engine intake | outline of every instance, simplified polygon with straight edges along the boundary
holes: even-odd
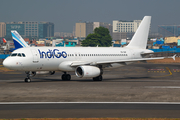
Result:
[[[93,66],[78,66],[75,71],[76,76],[83,78],[82,77],[90,78],[99,76],[101,74],[101,70],[97,67]]]

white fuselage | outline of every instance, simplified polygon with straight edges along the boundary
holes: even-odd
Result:
[[[97,62],[122,60],[135,59],[142,58],[141,56],[141,52],[146,50],[144,49],[133,49],[123,48],[103,47],[30,47],[26,48],[21,48],[13,52],[12,55],[18,53],[22,54],[23,52],[25,55],[25,57],[16,55],[17,56],[9,56],[4,63],[4,64],[9,65],[5,67],[16,70],[29,71],[74,71],[76,67],[72,67],[71,64],[76,62],[80,63],[81,61],[83,64],[87,62],[88,63],[92,63],[92,64]],[[103,68],[114,68],[119,67],[124,65],[125,64],[118,63],[115,63],[111,64],[105,64]],[[128,64],[128,62],[125,63]]]

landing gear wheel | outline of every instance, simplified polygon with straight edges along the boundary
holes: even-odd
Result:
[[[67,80],[71,80],[71,75],[69,74],[67,74],[66,77]]]
[[[66,75],[64,73],[61,77],[62,80],[65,80],[66,79]]]
[[[23,81],[30,83],[31,81],[31,79],[29,78],[25,78],[25,80]]]
[[[24,80],[24,82],[30,83],[31,81],[30,77],[32,76],[32,77],[36,75],[36,72],[26,71],[24,72],[28,75],[27,76]]]
[[[100,75],[98,76],[93,78],[93,81],[102,81],[103,77],[102,79],[102,75]]]
[[[71,80],[71,75],[69,74],[63,74],[61,78],[63,80],[69,80],[67,81]]]

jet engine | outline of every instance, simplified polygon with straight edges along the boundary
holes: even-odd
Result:
[[[101,74],[101,70],[97,67],[93,66],[78,66],[75,71],[76,76],[83,78],[82,77],[90,78],[99,76]]]

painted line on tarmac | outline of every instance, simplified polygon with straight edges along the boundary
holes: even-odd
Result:
[[[145,88],[163,88],[168,89],[166,88],[171,89],[180,89],[180,86],[145,86]]]
[[[171,76],[172,74],[171,70],[167,67],[166,66],[166,70],[168,70],[169,74],[168,75],[158,76],[152,76],[155,77],[162,77]]]
[[[180,102],[0,102],[0,105],[7,104],[180,104]]]

